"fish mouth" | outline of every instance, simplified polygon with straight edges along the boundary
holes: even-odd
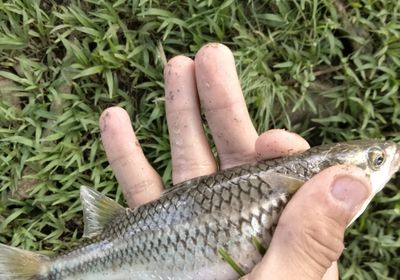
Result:
[[[390,170],[391,175],[394,175],[400,168],[400,145],[398,144],[396,144],[395,149],[395,153],[392,162]]]

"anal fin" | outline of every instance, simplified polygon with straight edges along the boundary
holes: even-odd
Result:
[[[111,222],[117,215],[124,214],[125,208],[118,204],[118,203],[97,191],[93,189],[89,188],[85,186],[81,186],[80,193],[82,204],[83,209],[84,225],[84,237],[92,237],[101,233],[105,226]]]

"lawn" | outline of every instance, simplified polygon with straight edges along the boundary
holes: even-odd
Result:
[[[269,128],[286,128],[301,134],[313,145],[362,138],[390,139],[400,142],[400,2],[396,0],[364,1],[324,0],[276,1],[153,0],[0,0],[0,242],[23,248],[45,252],[62,252],[78,244],[83,229],[78,187],[83,184],[94,187],[123,203],[123,199],[102,148],[97,120],[102,110],[112,105],[123,106],[130,114],[138,137],[149,159],[167,184],[171,177],[170,153],[164,107],[162,70],[167,59],[178,54],[193,56],[203,44],[213,41],[224,43],[233,50],[245,97],[256,128],[261,132]],[[345,251],[340,261],[342,279],[400,279],[400,173],[374,200],[361,218],[347,231]]]

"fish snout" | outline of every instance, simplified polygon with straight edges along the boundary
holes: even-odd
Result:
[[[396,148],[395,152],[391,166],[391,174],[393,174],[397,172],[400,168],[400,145],[398,144],[396,144]]]

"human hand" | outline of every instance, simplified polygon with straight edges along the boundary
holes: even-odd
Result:
[[[195,61],[181,55],[170,60],[164,71],[166,110],[171,146],[174,184],[196,177],[212,173],[217,170],[217,164],[209,146],[203,130],[200,112],[200,106],[206,117],[220,159],[219,168],[224,169],[258,160],[283,156],[306,150],[310,147],[305,140],[296,134],[281,130],[270,130],[258,136],[249,116],[239,83],[232,54],[228,48],[219,44],[207,44],[196,54]],[[330,168],[314,177],[299,190],[288,204],[281,217],[269,249],[262,261],[245,279],[253,280],[270,279],[273,274],[273,279],[320,279],[325,274],[324,279],[338,279],[336,262],[343,248],[343,234],[346,226],[369,191],[369,182],[365,181],[362,171],[355,168],[343,168],[339,166]],[[103,143],[110,163],[130,207],[134,207],[158,198],[163,190],[161,178],[147,161],[133,132],[128,114],[121,108],[113,107],[104,111],[100,119]],[[337,178],[343,178],[340,192],[330,191]],[[354,204],[343,203],[347,199],[354,199]],[[335,199],[334,192],[339,199]]]

